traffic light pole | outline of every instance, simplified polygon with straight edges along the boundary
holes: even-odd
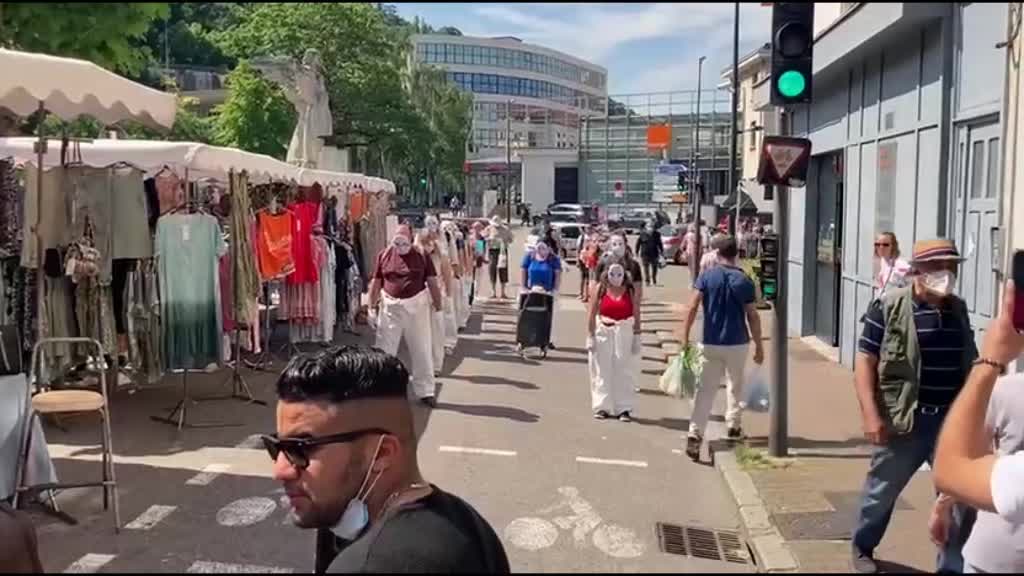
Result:
[[[736,192],[736,200],[735,219],[730,229],[734,236],[738,235],[741,209],[742,204],[737,181],[737,162],[739,130],[738,123],[738,114],[740,93],[738,72],[739,60],[739,27],[740,5],[737,1],[734,7],[734,24],[732,78],[732,93],[731,130],[728,183],[730,193]]]
[[[777,237],[776,260],[776,294],[775,299],[772,337],[774,357],[773,372],[770,389],[770,405],[769,454],[773,457],[785,457],[788,453],[788,235],[789,187],[777,191],[774,185],[769,185],[765,192],[772,192],[775,200],[775,211],[773,225]],[[780,116],[780,132],[787,134],[786,115],[784,111]]]

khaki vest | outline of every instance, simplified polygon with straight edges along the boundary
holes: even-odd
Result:
[[[888,291],[882,299],[885,333],[881,343],[878,368],[879,380],[879,407],[891,430],[897,434],[907,434],[913,429],[914,414],[918,406],[918,396],[921,368],[921,355],[913,313],[912,285]],[[964,337],[961,366],[965,379],[978,353],[966,306],[962,300],[953,296],[950,301],[955,317],[960,320]]]

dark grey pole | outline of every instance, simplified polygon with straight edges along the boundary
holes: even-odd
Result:
[[[700,204],[701,200],[697,189],[698,177],[697,165],[699,162],[699,152],[700,112],[702,81],[702,68],[705,57],[701,56],[698,61],[698,79],[696,109],[696,119],[694,127],[693,140],[693,147],[691,151],[693,161],[691,164],[691,187],[690,194],[694,209],[694,222],[697,228],[697,232],[695,240],[696,244],[696,258],[698,265],[702,255],[702,227],[700,221]],[[695,272],[691,270],[691,275]]]
[[[788,232],[787,228],[789,204],[789,187],[774,187],[775,211],[773,226],[777,240],[777,249],[776,264],[777,269],[776,294],[772,339],[774,352],[774,367],[770,390],[770,408],[769,454],[773,457],[785,457],[788,452],[788,282]],[[788,115],[783,112],[780,116],[780,131],[784,136],[789,133],[787,127]]]
[[[736,192],[736,210],[735,219],[730,228],[733,235],[738,234],[741,205],[740,193],[737,189],[737,175],[738,131],[739,83],[738,69],[739,61],[739,25],[740,3],[736,1],[734,15],[733,59],[732,72],[732,92],[731,131],[728,181],[730,194]]]

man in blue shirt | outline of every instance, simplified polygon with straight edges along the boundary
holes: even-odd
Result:
[[[717,250],[718,264],[700,275],[695,284],[695,290],[688,304],[683,327],[683,348],[690,346],[690,333],[697,314],[698,307],[703,306],[704,315],[702,344],[705,361],[700,378],[700,387],[694,400],[686,449],[687,455],[695,461],[699,460],[704,433],[721,379],[728,373],[726,418],[729,440],[742,439],[741,410],[738,399],[743,390],[745,371],[751,339],[754,343],[754,362],[760,366],[764,359],[760,320],[754,305],[755,291],[753,283],[737,265],[738,247],[735,237],[721,236],[715,240],[713,248]]]

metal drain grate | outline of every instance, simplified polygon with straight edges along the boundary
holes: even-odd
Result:
[[[737,564],[751,564],[751,555],[745,543],[736,532],[730,531],[706,529],[690,526],[683,526],[658,522],[656,528],[660,550],[666,553],[716,561],[721,561]]]

